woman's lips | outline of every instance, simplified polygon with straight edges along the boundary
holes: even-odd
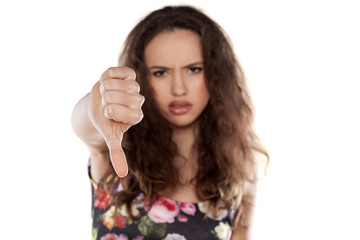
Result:
[[[174,101],[169,104],[169,109],[172,114],[178,115],[182,115],[187,113],[191,110],[192,106],[192,104],[186,101]]]

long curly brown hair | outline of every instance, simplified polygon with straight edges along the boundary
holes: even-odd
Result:
[[[243,213],[242,207],[246,202],[250,204],[253,198],[252,189],[256,180],[256,162],[255,153],[262,153],[268,160],[268,155],[255,134],[252,127],[253,119],[252,103],[248,93],[243,72],[235,56],[228,38],[220,26],[199,10],[188,6],[173,6],[160,9],[151,13],[138,23],[126,39],[123,52],[119,59],[119,65],[123,65],[133,68],[137,74],[137,80],[141,87],[141,94],[145,96],[146,101],[143,106],[144,118],[140,123],[130,128],[124,136],[123,147],[127,157],[129,168],[129,175],[124,179],[118,178],[111,167],[107,172],[104,179],[107,191],[111,191],[112,203],[116,205],[126,204],[129,216],[131,204],[142,192],[145,201],[154,202],[158,193],[177,185],[179,181],[179,170],[174,164],[173,160],[177,153],[177,146],[172,140],[172,129],[169,123],[162,117],[160,113],[147,78],[148,70],[144,62],[144,50],[148,43],[159,33],[176,29],[184,29],[193,31],[200,36],[203,53],[205,78],[210,97],[208,104],[199,117],[199,128],[197,139],[195,143],[198,156],[198,168],[197,173],[193,180],[198,198],[202,201],[208,201],[215,213],[222,207],[236,209],[233,224],[237,224]],[[123,191],[115,192],[120,183],[123,187]]]

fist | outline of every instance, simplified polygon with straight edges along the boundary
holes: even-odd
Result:
[[[100,87],[101,101],[105,117],[122,124],[122,129],[124,133],[131,126],[140,122],[143,117],[141,107],[144,102],[144,97],[139,94],[140,90],[140,86],[136,81],[136,75],[134,70],[126,67],[113,67],[115,68],[110,68],[102,74],[100,81]]]
[[[93,115],[92,117],[94,125],[102,135],[108,147],[110,156],[111,162],[117,175],[120,177],[125,177],[128,172],[128,168],[125,154],[121,146],[123,135],[131,126],[140,122],[143,117],[143,113],[141,107],[144,102],[144,97],[139,93],[140,87],[136,80],[136,75],[133,69],[125,67],[112,67],[105,71],[102,75],[99,82],[94,87],[92,91]]]

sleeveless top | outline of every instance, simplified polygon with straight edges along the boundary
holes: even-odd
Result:
[[[94,240],[152,240],[156,239],[171,240],[209,240],[213,239],[222,240],[228,240],[231,236],[231,223],[233,211],[223,210],[216,217],[210,214],[205,218],[208,206],[207,202],[193,203],[176,201],[159,195],[151,207],[142,202],[132,204],[131,211],[137,221],[133,221],[128,217],[125,206],[121,205],[115,211],[115,206],[109,206],[108,204],[110,197],[105,191],[101,182],[96,184],[93,180],[91,185],[92,193],[92,236]],[[89,177],[91,178],[89,165]]]

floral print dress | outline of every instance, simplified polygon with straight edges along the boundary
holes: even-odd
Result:
[[[102,184],[97,184],[92,181],[92,214],[93,222],[92,235],[94,240],[150,240],[154,239],[171,240],[189,240],[194,239],[199,240],[204,239],[208,240],[212,239],[227,240],[231,238],[231,230],[230,225],[231,219],[229,211],[223,210],[216,218],[210,214],[205,220],[204,217],[207,210],[207,202],[195,203],[179,202],[159,195],[156,200],[150,208],[143,203],[133,204],[131,210],[137,221],[132,221],[126,213],[125,206],[121,206],[117,209],[115,214],[115,206],[108,206],[109,196],[104,190]]]

